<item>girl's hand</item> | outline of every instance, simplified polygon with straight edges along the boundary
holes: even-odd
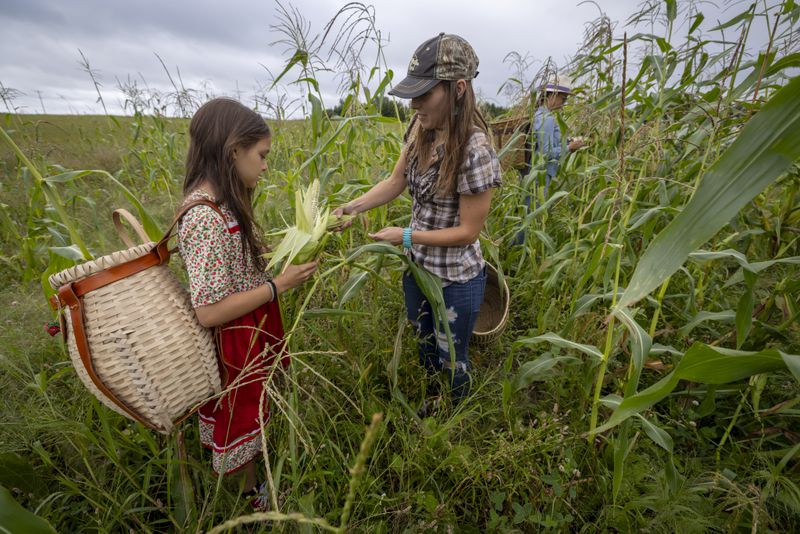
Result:
[[[339,219],[344,215],[356,215],[353,209],[347,205],[338,208],[333,211],[332,214],[335,218]],[[344,221],[332,228],[331,227],[331,231],[340,232],[351,226],[353,223],[354,219],[350,219],[345,221]]]
[[[393,245],[397,245],[402,243],[404,229],[399,227],[388,227],[382,229],[377,232],[368,234],[368,236],[377,241],[387,241]]]
[[[306,282],[313,274],[316,270],[319,262],[316,259],[315,261],[298,265],[290,265],[279,275],[273,279],[279,294],[291,289],[299,286]]]

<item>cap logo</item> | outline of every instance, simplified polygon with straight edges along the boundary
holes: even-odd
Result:
[[[419,62],[417,57],[415,53],[410,62],[408,70],[411,72],[415,70],[419,66]]]

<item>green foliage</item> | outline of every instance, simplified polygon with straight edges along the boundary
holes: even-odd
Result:
[[[776,93],[764,107],[742,130],[733,143],[701,179],[699,187],[677,217],[656,237],[640,259],[623,296],[618,304],[620,308],[631,305],[654,289],[677,270],[689,254],[701,246],[769,184],[789,170],[800,157],[800,78],[796,78]]]
[[[404,122],[410,118],[410,114],[408,106],[402,101],[385,98],[380,101],[379,112],[381,116],[389,118],[394,118]],[[343,117],[350,107],[351,102],[346,102],[345,99],[340,99],[337,105],[325,112],[332,117],[336,116]]]
[[[50,524],[45,520],[29,512],[20,506],[13,498],[9,490],[0,485],[0,528],[4,532],[11,534],[48,534],[56,532]]]
[[[109,225],[111,210],[122,205],[137,211],[152,237],[168,224],[180,200],[187,121],[164,118],[162,105],[138,100],[132,118],[5,116],[2,127],[12,142],[0,147],[0,347],[0,389],[16,393],[0,397],[0,483],[11,490],[17,515],[33,512],[61,531],[218,531],[251,522],[250,529],[311,532],[317,530],[394,531],[787,531],[800,520],[798,477],[800,313],[800,171],[797,155],[796,25],[800,12],[793,2],[748,5],[719,23],[681,2],[651,2],[631,18],[627,45],[607,17],[588,24],[586,41],[566,69],[576,79],[576,98],[559,114],[565,133],[584,135],[589,146],[564,157],[548,198],[541,196],[542,168],[522,178],[506,169],[481,238],[484,255],[497,266],[511,288],[510,316],[504,336],[485,347],[473,346],[474,393],[466,403],[453,407],[445,394],[435,413],[417,413],[435,389],[447,388],[447,377],[423,378],[403,305],[399,277],[410,268],[443,317],[439,282],[410,263],[399,247],[370,243],[366,234],[386,225],[406,226],[411,209],[408,196],[359,216],[351,229],[326,240],[318,278],[282,299],[293,366],[272,391],[273,408],[260,475],[273,482],[274,511],[251,515],[236,482],[211,474],[194,425],[185,424],[183,437],[160,437],[104,408],[83,389],[59,340],[44,336],[42,325],[52,318],[37,283],[73,263],[119,249]],[[348,58],[344,51],[382,42],[370,6],[350,2],[326,30],[328,38],[310,36],[299,12],[281,7],[277,18],[289,60],[276,79],[303,88],[304,120],[290,121],[286,101],[259,101],[259,109],[274,117],[269,179],[255,191],[256,215],[265,231],[283,230],[295,213],[297,193],[319,179],[321,209],[335,209],[388,175],[400,153],[406,117],[385,95],[395,76],[377,51],[375,66],[335,64],[345,76],[339,109],[328,109],[316,79],[330,58]],[[776,28],[768,47],[749,57],[751,26],[767,20]],[[511,246],[521,228],[526,232],[523,244]],[[522,208],[526,195],[534,196],[530,211]],[[384,419],[364,430],[376,412]]]

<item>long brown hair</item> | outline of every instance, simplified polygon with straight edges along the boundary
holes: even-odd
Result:
[[[438,194],[452,195],[456,192],[458,174],[464,162],[465,152],[469,139],[475,128],[487,133],[489,128],[477,105],[471,81],[467,80],[465,91],[461,98],[457,98],[456,81],[441,81],[446,94],[445,103],[449,108],[449,113],[446,114],[444,128],[445,133],[444,156],[440,166],[438,181],[436,187]],[[422,172],[426,171],[430,164],[431,154],[435,139],[435,130],[424,130],[418,122],[413,135],[416,140],[412,149]]]
[[[262,257],[263,246],[258,234],[259,227],[254,219],[252,205],[254,191],[246,186],[237,171],[234,162],[234,149],[248,149],[261,140],[271,137],[271,131],[265,120],[252,110],[232,99],[216,98],[204,104],[194,115],[189,126],[190,141],[186,159],[186,174],[183,187],[185,197],[206,181],[214,187],[218,203],[224,204],[232,211],[238,222],[244,256],[251,256],[256,267],[263,270],[265,263]]]

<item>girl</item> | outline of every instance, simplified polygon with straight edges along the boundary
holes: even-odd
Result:
[[[404,274],[403,285],[407,315],[419,338],[419,361],[430,375],[446,369],[450,375],[453,401],[457,403],[469,394],[471,382],[468,343],[483,297],[485,282],[485,269],[478,237],[489,213],[493,188],[501,186],[499,164],[487,133],[487,124],[477,108],[471,81],[477,74],[478,59],[472,47],[461,37],[443,33],[421,44],[410,61],[408,76],[389,93],[412,101],[409,106],[416,111],[405,137],[405,145],[391,175],[360,197],[339,208],[334,214],[358,214],[396,199],[408,186],[412,199],[411,223],[407,228],[389,227],[369,235],[374,239],[402,245],[411,259],[425,269],[442,279],[449,323],[456,351],[455,367],[451,363],[446,335],[440,325],[435,324],[431,307],[409,272]]]
[[[261,508],[266,505],[266,484],[257,489],[254,459],[261,450],[262,440],[259,410],[268,421],[269,410],[264,389],[264,380],[270,376],[278,363],[285,368],[289,358],[283,354],[279,363],[275,359],[283,350],[283,327],[277,298],[282,292],[301,285],[316,270],[316,262],[288,267],[285,272],[271,280],[264,271],[263,248],[252,210],[253,191],[267,167],[265,160],[271,146],[270,128],[258,114],[233,100],[218,98],[205,103],[193,117],[189,126],[190,142],[186,163],[186,175],[183,188],[186,203],[201,199],[209,200],[219,208],[219,212],[205,204],[193,207],[181,218],[178,230],[180,252],[189,275],[191,300],[199,321],[203,326],[216,329],[216,339],[224,390],[223,396],[208,401],[199,411],[201,442],[213,452],[213,468],[216,473],[227,474],[240,470],[244,472],[244,491],[255,494],[254,506]]]

